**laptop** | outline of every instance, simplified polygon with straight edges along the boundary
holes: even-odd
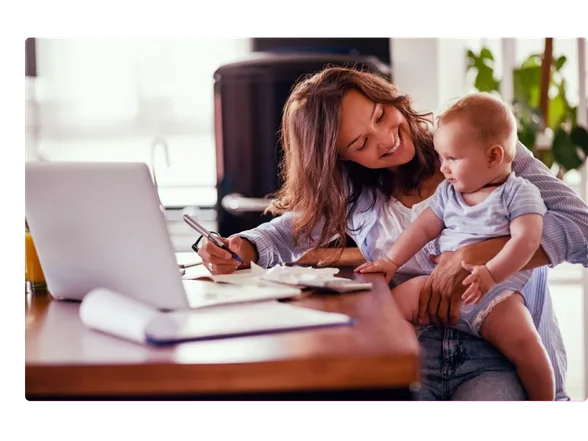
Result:
[[[86,163],[64,162],[30,162],[25,164],[25,205],[26,217],[51,295],[57,299],[81,300],[94,288],[105,288],[140,301],[161,310],[179,310],[202,306],[203,284],[208,282],[182,280],[158,195],[146,163]],[[301,293],[296,288],[238,287],[226,285],[226,290],[238,300],[274,300],[291,297]],[[231,302],[225,296],[223,302]]]

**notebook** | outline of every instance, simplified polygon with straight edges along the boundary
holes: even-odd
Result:
[[[333,326],[352,325],[353,321],[348,315],[325,312],[274,301],[256,301],[244,303],[215,303],[216,299],[195,309],[163,312],[132,298],[104,288],[97,288],[88,293],[82,301],[79,312],[81,321],[88,327],[105,333],[139,343],[158,345],[177,343],[187,341],[234,337]]]

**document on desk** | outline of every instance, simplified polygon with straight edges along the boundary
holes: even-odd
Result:
[[[330,313],[273,301],[219,305],[205,308],[168,312],[162,312],[134,299],[106,289],[100,288],[92,291],[85,296],[80,307],[80,319],[88,327],[112,335],[139,343],[147,343],[158,345],[194,340],[235,337],[268,333],[301,330],[311,328],[346,325],[353,325],[352,319],[344,314]]]
[[[337,268],[329,268],[331,267],[320,268],[278,265],[268,269],[263,268],[251,262],[251,268],[237,271],[234,273],[226,275],[213,275],[209,276],[214,282],[233,284],[243,286],[258,286],[262,287],[271,286],[290,286],[302,289],[306,288],[310,288],[322,291],[326,291],[342,293],[372,289],[373,285],[369,282],[363,282],[335,276],[340,270]]]

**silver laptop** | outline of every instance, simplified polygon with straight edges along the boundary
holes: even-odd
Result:
[[[182,280],[158,196],[147,165],[143,163],[88,163],[52,162],[52,163],[25,163],[25,207],[27,219],[51,295],[58,299],[80,300],[94,288],[103,287],[144,302],[157,308],[167,310],[185,309],[190,307],[189,281]],[[275,298],[291,297],[292,293],[276,293]]]

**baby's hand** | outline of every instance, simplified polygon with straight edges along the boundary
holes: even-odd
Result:
[[[488,269],[485,265],[472,265],[462,261],[462,267],[472,273],[463,280],[463,285],[470,285],[462,296],[463,304],[477,304],[482,298],[496,283]]]
[[[398,269],[398,266],[394,262],[387,258],[383,258],[372,262],[367,262],[361,265],[355,269],[355,272],[366,273],[374,273],[381,272],[385,273],[387,280],[390,280],[394,275]]]

